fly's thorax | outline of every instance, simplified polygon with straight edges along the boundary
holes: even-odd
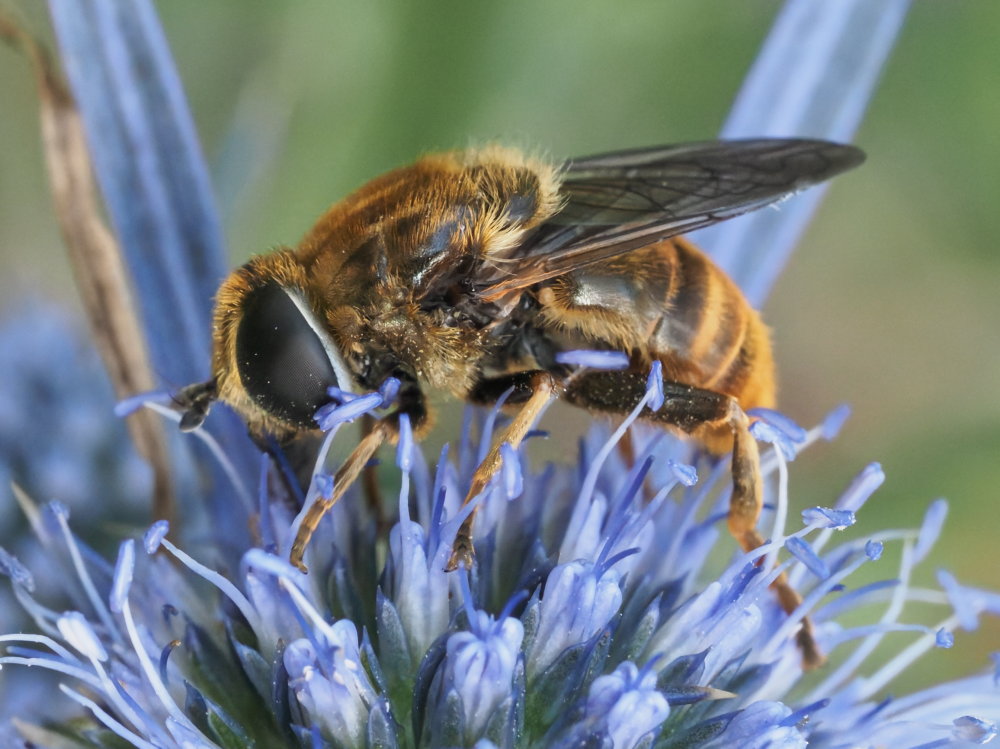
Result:
[[[554,214],[560,206],[558,170],[554,166],[516,150],[494,146],[432,155],[375,179],[330,208],[303,239],[298,250],[301,264],[322,284],[335,284],[349,275],[354,286],[377,283],[395,275],[418,295],[432,296],[453,283],[456,277],[467,275],[472,266],[500,256],[523,240],[526,233]]]

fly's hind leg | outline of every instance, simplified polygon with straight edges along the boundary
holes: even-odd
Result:
[[[733,434],[732,466],[731,470],[733,486],[728,518],[729,531],[746,552],[756,549],[766,541],[755,528],[762,509],[763,495],[759,453],[756,442],[749,430],[750,421],[736,400],[730,396],[678,383],[664,383],[665,400],[661,408],[655,411],[643,411],[642,418],[668,425],[695,436],[725,429]],[[564,397],[571,403],[592,410],[616,413],[626,413],[634,408],[644,396],[646,388],[646,375],[635,372],[591,372],[568,383]],[[823,663],[823,657],[814,639],[812,622],[804,617],[797,639],[805,668],[813,668]],[[787,576],[783,573],[771,584],[784,611],[790,615],[801,604],[802,598],[789,584]]]
[[[732,460],[733,491],[728,518],[728,527],[743,549],[748,552],[761,546],[765,541],[756,527],[762,506],[762,485],[759,454],[756,442],[749,430],[749,419],[733,398],[731,400],[731,410],[729,421],[734,437]],[[796,640],[803,657],[803,666],[807,669],[817,668],[826,660],[815,640],[812,619],[804,616]],[[802,604],[802,597],[790,584],[786,575],[783,571],[771,584],[783,610],[790,615]]]
[[[463,502],[463,507],[482,493],[501,466],[500,446],[506,442],[516,449],[545,407],[556,394],[556,379],[549,373],[538,370],[514,374],[510,376],[483,380],[474,388],[468,397],[470,401],[483,404],[494,402],[509,390],[513,390],[506,403],[513,406],[520,405],[521,409],[494,444],[486,457],[474,472],[469,490]],[[473,508],[458,530],[453,544],[451,556],[445,570],[452,571],[463,565],[470,568],[474,557],[473,528],[477,508]]]

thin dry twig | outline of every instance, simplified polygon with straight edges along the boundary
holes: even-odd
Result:
[[[117,241],[103,220],[81,119],[71,95],[43,46],[17,22],[0,11],[0,38],[21,50],[31,63],[39,93],[41,134],[55,210],[92,335],[110,377],[117,397],[122,398],[153,389],[155,383],[140,322],[135,312],[127,274]],[[130,435],[139,453],[152,467],[154,478],[152,512],[155,519],[173,519],[173,494],[167,438],[162,423],[152,411],[140,410],[126,418]]]

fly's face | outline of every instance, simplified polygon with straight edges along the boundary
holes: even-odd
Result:
[[[213,356],[216,394],[242,415],[252,432],[259,435],[268,432],[282,437],[319,428],[313,417],[319,407],[330,401],[330,389],[355,390],[356,375],[331,332],[323,313],[323,306],[311,291],[303,270],[289,251],[256,258],[232,274],[220,288],[215,315]]]

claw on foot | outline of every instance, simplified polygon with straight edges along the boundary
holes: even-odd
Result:
[[[464,540],[456,539],[452,549],[452,553],[445,567],[445,571],[450,572],[457,570],[461,567],[467,570],[472,568],[475,557],[474,547],[472,545],[471,540]]]

